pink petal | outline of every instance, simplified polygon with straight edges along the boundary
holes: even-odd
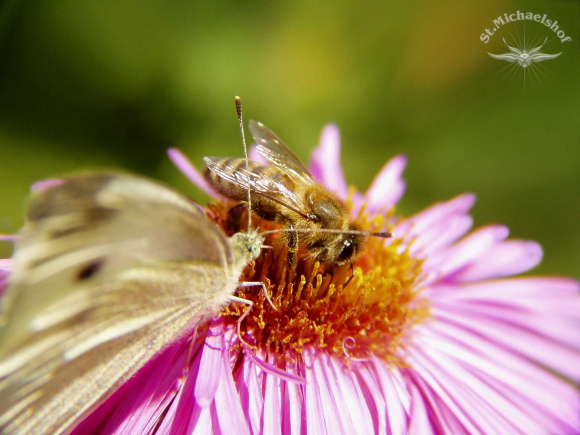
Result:
[[[448,407],[445,398],[440,398],[438,385],[432,387],[426,379],[419,375],[412,369],[408,374],[413,383],[420,392],[431,418],[431,422],[437,434],[470,434],[479,432],[469,432],[461,422],[458,415],[456,414],[457,410],[453,403]]]
[[[215,377],[219,379],[218,386],[212,406],[215,410],[221,433],[228,434],[250,434],[247,420],[235,387],[227,351],[223,351],[221,355],[222,363],[219,368],[215,366],[214,370],[221,370],[221,374]],[[198,383],[200,382],[198,377]]]
[[[473,223],[473,218],[468,215],[457,214],[449,216],[446,220],[432,226],[427,229],[419,236],[415,239],[409,249],[410,255],[425,257],[437,252],[455,242],[463,236],[470,230]]]
[[[264,404],[262,417],[263,421],[262,431],[266,434],[281,434],[281,416],[280,391],[280,385],[281,383],[279,378],[271,375],[265,375],[265,381]]]
[[[337,387],[337,381],[332,370],[332,365],[328,355],[318,354],[314,361],[314,367],[320,388],[320,393],[325,412],[325,420],[331,424],[327,423],[330,433],[355,433],[357,427],[351,418],[349,403],[345,402]]]
[[[437,203],[404,221],[397,225],[394,230],[398,237],[406,234],[409,236],[420,236],[424,231],[432,226],[446,221],[450,216],[457,215],[465,215],[472,207],[476,200],[475,194],[463,194],[445,202]]]
[[[252,144],[250,147],[249,152],[249,157],[248,155],[249,160],[255,161],[264,164],[268,164],[267,160],[261,155],[258,153],[256,144]]]
[[[430,349],[423,347],[421,352],[413,352],[413,362],[418,364],[417,368],[423,376],[425,371],[429,371],[448,392],[453,395],[453,398],[475,424],[482,429],[483,433],[518,433],[517,428],[521,429],[524,433],[532,433],[537,427],[537,423],[533,421],[525,411],[518,409],[516,405],[507,400],[500,392],[495,390],[458,364],[452,359]]]
[[[92,412],[88,417],[75,427],[72,433],[76,435],[82,435],[88,433],[133,433],[126,428],[132,425],[140,427],[147,425],[147,420],[153,412],[149,413],[151,408],[155,407],[155,403],[168,393],[183,370],[183,363],[178,367],[173,366],[184,346],[184,341],[175,344],[166,349],[143,367],[136,375],[122,386],[110,397]],[[170,368],[178,373],[176,377],[166,369]],[[141,399],[134,402],[133,397]],[[140,393],[144,393],[146,397],[142,397]],[[103,428],[107,422],[107,429]],[[147,398],[152,398],[151,403]]]
[[[367,209],[370,214],[375,213],[382,209],[387,210],[393,206],[398,202],[405,192],[406,184],[402,178],[402,174],[407,164],[407,157],[404,155],[399,155],[390,159],[379,172],[365,194],[367,202]]]
[[[487,319],[511,325],[515,325],[522,329],[578,349],[580,358],[580,334],[578,334],[578,325],[580,325],[580,314],[569,317],[561,314],[558,306],[550,301],[537,301],[534,307],[529,300],[521,304],[516,301],[511,301],[507,303],[489,303],[489,301],[476,300],[470,301],[450,301],[446,303],[442,300],[438,300],[435,306],[467,314],[483,320]],[[577,314],[580,307],[580,298],[575,298],[567,302],[573,304]]]
[[[185,430],[174,430],[174,427],[171,427],[170,435],[178,435],[189,434],[194,435],[221,434],[218,428],[214,428],[214,423],[215,409],[212,407],[206,407],[202,408],[195,406],[194,413],[190,416],[183,416],[186,417],[190,417],[189,424]],[[163,434],[167,433],[160,430],[158,433]]]
[[[202,408],[210,405],[214,399],[215,394],[219,386],[222,360],[222,354],[225,350],[223,323],[222,319],[212,320],[202,352],[199,371],[196,382],[194,392],[196,403]]]
[[[497,385],[496,389],[536,420],[537,424],[545,427],[566,425],[576,421],[576,414],[578,394],[574,387],[562,381],[550,373],[507,349],[503,349],[466,330],[440,321],[421,331],[422,345],[449,355],[489,384]],[[553,400],[546,400],[546,391],[550,392]]]
[[[212,409],[210,406],[202,407],[195,403],[194,390],[198,379],[202,353],[201,348],[194,357],[191,364],[188,374],[177,395],[163,419],[159,427],[157,433],[175,435],[186,433],[212,433],[213,422]]]
[[[478,259],[466,268],[453,277],[454,281],[459,282],[469,282],[514,275],[527,271],[537,265],[541,261],[543,254],[541,246],[534,242],[527,242],[516,240],[508,240],[494,247],[490,253]]]
[[[378,380],[368,364],[363,364],[358,367],[358,372],[361,377],[363,382],[361,384],[362,390],[367,396],[366,400],[373,417],[374,426],[376,429],[376,433],[382,434],[386,434],[388,425],[387,418],[387,406],[382,392],[379,386]]]
[[[0,234],[0,241],[3,241],[14,242],[20,239],[20,236],[18,235],[12,235]]]
[[[432,314],[436,317],[477,333],[495,342],[500,346],[511,349],[528,358],[553,369],[575,380],[580,380],[580,356],[578,351],[553,341],[535,333],[524,329],[518,325],[513,325],[489,319],[474,317],[472,313],[459,311],[459,307],[454,307],[452,313],[448,308],[442,309],[431,307]]]
[[[408,349],[409,357],[409,361],[417,375],[422,378],[449,409],[469,433],[506,433],[497,430],[497,428],[490,419],[485,418],[486,411],[482,408],[466,390],[467,386],[463,383],[461,379],[455,379],[448,374],[453,372],[440,368],[439,364],[429,361],[429,357],[425,355],[416,348]]]
[[[333,395],[341,408],[346,407],[349,415],[349,419],[361,433],[374,433],[373,420],[364,395],[361,390],[358,379],[354,374],[355,368],[348,369],[334,357],[327,356],[330,365],[328,377],[330,386],[333,391]],[[356,430],[350,433],[356,433]],[[334,377],[334,382],[331,381]]]
[[[409,435],[427,435],[436,434],[437,427],[431,422],[424,399],[416,386],[416,385],[411,384],[410,389],[412,404],[411,415],[409,425]]]
[[[8,279],[3,279],[2,275],[0,273],[0,297],[2,296],[5,290],[8,286]]]
[[[32,192],[37,192],[48,189],[64,184],[65,180],[61,179],[44,179],[46,180],[41,180],[36,182],[32,184],[30,188]]]
[[[4,271],[9,272],[13,269],[13,260],[11,259],[0,259],[0,271]]]
[[[171,354],[165,355],[158,365],[143,382],[138,382],[115,407],[114,412],[107,420],[103,433],[129,434],[138,433],[145,433],[153,427],[165,408],[178,392],[174,387],[177,381],[182,374],[188,353],[183,351],[183,345]]]
[[[321,135],[319,145],[312,153],[309,169],[314,178],[322,184],[337,193],[340,198],[345,199],[348,195],[348,191],[345,179],[340,162],[340,134],[337,126],[333,124],[329,124],[324,127]]]
[[[304,405],[306,412],[306,424],[308,431],[317,434],[330,433],[327,428],[324,416],[324,410],[325,404],[320,396],[319,384],[314,372],[313,366],[314,362],[314,358],[310,351],[306,350],[303,354],[304,363],[306,367],[305,373],[308,386],[305,390],[305,401]]]
[[[251,362],[246,362],[245,357],[242,365],[242,369],[238,371],[238,378],[236,384],[241,403],[246,417],[249,421],[250,427],[252,433],[259,433],[261,429],[261,417],[264,403],[261,386],[256,372],[260,370]],[[265,376],[261,374],[262,379]]]
[[[437,270],[442,277],[446,277],[468,265],[477,259],[485,253],[493,246],[504,240],[508,236],[509,231],[505,226],[495,225],[491,225],[479,229],[467,236],[461,241],[438,254],[429,257],[425,263],[425,270]]]
[[[391,369],[387,368],[384,362],[374,357],[374,367],[377,374],[380,386],[386,399],[387,409],[387,422],[389,429],[389,433],[395,435],[403,435],[408,432],[407,423],[407,416],[405,411],[402,406],[402,401],[398,394],[396,386],[391,374]],[[407,396],[404,400],[407,402],[410,400]],[[406,391],[403,394],[408,395]]]
[[[171,148],[167,150],[168,156],[184,176],[200,189],[209,195],[215,198],[219,198],[222,196],[214,190],[206,181],[204,177],[181,151],[175,148]]]
[[[501,279],[483,282],[472,283],[459,286],[453,283],[447,286],[454,291],[445,294],[446,298],[452,297],[459,298],[490,298],[508,300],[516,300],[520,303],[528,299],[561,297],[566,296],[576,297],[580,289],[580,283],[573,279],[558,277],[519,277],[510,279]]]
[[[561,387],[567,387],[568,393],[560,396],[562,388],[546,390],[547,385],[537,384],[531,379],[523,379],[517,369],[513,372],[505,371],[502,367],[498,367],[483,354],[475,355],[460,346],[455,345],[453,340],[433,335],[427,335],[418,342],[426,352],[429,361],[437,363],[439,367],[454,367],[450,372],[467,385],[471,384],[471,390],[477,394],[477,400],[484,399],[487,403],[486,407],[494,409],[494,413],[504,416],[515,427],[522,428],[526,426],[530,428],[543,427],[545,431],[552,433],[559,432],[563,426],[568,426],[568,432],[570,428],[570,423],[574,424],[576,418],[577,400],[578,396],[574,388],[559,381]],[[523,361],[519,358],[507,355],[498,361],[503,364],[511,359],[514,365]],[[546,391],[550,391],[551,395],[555,406],[546,403]],[[544,370],[543,377],[555,380],[554,376]],[[568,414],[568,423],[559,416]],[[535,396],[536,402],[529,400]],[[498,417],[492,417],[493,421]]]
[[[283,395],[284,400],[282,408],[283,412],[282,419],[282,433],[287,434],[298,435],[303,433],[305,418],[304,399],[303,388],[297,384],[293,383],[286,383]],[[287,363],[285,370],[298,376],[296,364]]]

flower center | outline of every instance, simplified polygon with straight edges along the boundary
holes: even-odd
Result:
[[[405,365],[399,350],[404,343],[405,332],[414,324],[428,316],[428,308],[424,300],[417,297],[420,284],[422,260],[412,257],[404,246],[402,239],[390,239],[386,244],[384,239],[368,236],[364,252],[354,265],[330,266],[309,260],[305,252],[298,250],[298,262],[295,272],[289,269],[286,248],[263,249],[260,257],[249,265],[239,280],[263,282],[276,309],[273,309],[259,286],[238,288],[235,295],[253,303],[250,313],[241,324],[241,338],[249,344],[274,353],[283,360],[293,361],[300,359],[304,346],[312,346],[347,359],[365,359],[374,355],[398,365]],[[219,313],[235,324],[248,307],[238,304],[229,304]],[[226,224],[224,204],[211,208],[213,217],[228,233],[235,231]],[[365,229],[382,227],[383,217],[377,216],[371,221],[363,216],[361,220]],[[255,220],[254,224],[265,230],[276,227],[270,222]],[[275,246],[270,238],[264,243]]]

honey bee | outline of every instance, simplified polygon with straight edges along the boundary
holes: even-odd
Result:
[[[241,158],[215,157],[204,157],[206,167],[204,175],[209,184],[224,196],[237,201],[251,203],[251,210],[264,220],[276,222],[286,227],[276,237],[274,241],[275,245],[288,247],[288,260],[290,267],[294,270],[296,266],[296,254],[299,246],[303,246],[312,259],[332,265],[344,265],[356,261],[363,249],[366,236],[372,235],[384,237],[389,237],[390,233],[370,233],[362,230],[359,222],[352,219],[346,206],[337,195],[320,185],[290,149],[270,130],[258,121],[249,121],[249,129],[257,145],[257,152],[268,161],[269,165]]]

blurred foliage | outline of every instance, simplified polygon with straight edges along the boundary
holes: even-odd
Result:
[[[164,151],[171,146],[181,147],[200,168],[204,154],[242,156],[233,98],[237,93],[243,97],[246,119],[256,118],[275,130],[305,162],[324,124],[333,121],[341,128],[345,171],[349,182],[364,190],[387,158],[402,151],[409,156],[407,193],[398,210],[406,215],[467,190],[479,194],[474,212],[477,226],[494,221],[508,224],[514,237],[536,239],[545,247],[545,259],[537,272],[580,276],[580,122],[580,1],[487,1],[333,2],[323,6],[304,0],[289,2],[210,2],[145,0],[120,2],[111,0],[4,1],[0,7],[0,154],[1,172],[0,232],[12,232],[19,228],[28,188],[33,181],[84,167],[121,167],[162,179],[198,200],[206,200],[169,162]],[[512,68],[486,54],[508,52],[501,39],[522,40],[524,31],[538,40],[548,37],[543,53],[563,52],[559,58],[538,64],[539,72]],[[552,31],[533,21],[506,24],[485,45],[478,37],[500,15],[518,10],[544,14],[557,21],[572,41],[561,43]],[[0,253],[8,254],[6,243]]]

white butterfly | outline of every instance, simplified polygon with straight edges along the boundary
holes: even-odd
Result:
[[[124,383],[158,352],[191,330],[201,315],[214,313],[232,296],[243,268],[260,254],[262,237],[255,233],[238,233],[230,238],[187,198],[165,186],[138,176],[113,173],[95,173],[65,179],[61,185],[42,190],[33,197],[16,248],[11,282],[2,301],[3,325],[0,329],[0,430],[1,434],[62,433],[73,427]]]

